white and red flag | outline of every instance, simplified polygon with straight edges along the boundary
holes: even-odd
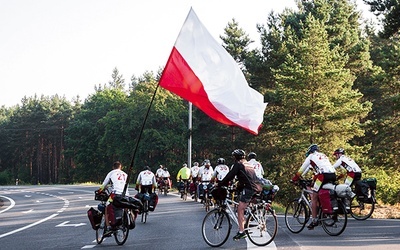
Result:
[[[182,27],[171,53],[159,82],[160,86],[174,93],[192,103],[216,121],[228,125],[232,125],[241,127],[253,134],[257,134],[262,124],[264,113],[267,103],[264,103],[263,96],[258,92],[250,87],[238,65],[232,57],[211,35],[200,21],[195,13],[193,9],[191,9]]]

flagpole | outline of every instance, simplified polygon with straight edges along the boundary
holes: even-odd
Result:
[[[189,168],[191,168],[192,150],[192,104],[193,103],[189,102],[188,119],[188,128],[189,132],[188,145],[188,164]]]

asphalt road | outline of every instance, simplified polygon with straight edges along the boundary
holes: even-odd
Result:
[[[118,246],[113,238],[106,238],[100,246],[95,241],[95,232],[90,226],[86,213],[91,206],[97,207],[98,202],[94,200],[94,190],[98,187],[92,186],[66,185],[53,185],[51,186],[0,186],[0,199],[3,200],[3,205],[0,209],[0,249],[7,249],[103,249],[130,248],[150,250],[155,249],[212,249],[203,240],[201,234],[201,223],[205,213],[202,205],[189,200],[185,202],[180,199],[177,194],[171,194],[159,197],[159,203],[155,211],[150,213],[146,224],[141,223],[139,216],[136,222],[136,228],[131,230],[127,242],[122,246]],[[375,250],[400,249],[400,220],[371,219],[364,221],[349,219],[347,227],[343,234],[335,237],[329,236],[319,226],[311,231],[306,229],[298,234],[293,234],[286,229],[283,215],[278,215],[278,233],[273,243],[261,249],[322,249],[371,249]],[[229,239],[220,249],[245,249],[258,248],[243,240],[238,242]],[[234,224],[230,238],[236,233],[238,227]],[[131,194],[135,194],[135,190],[129,190]]]

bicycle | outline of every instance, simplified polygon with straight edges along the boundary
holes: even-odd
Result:
[[[226,242],[229,237],[232,226],[231,219],[238,225],[238,219],[236,213],[232,208],[233,205],[238,205],[238,203],[227,198],[227,192],[226,188],[215,188],[212,192],[213,196],[216,201],[217,207],[207,213],[204,218],[202,224],[202,234],[203,238],[208,245],[212,247],[220,247]],[[255,195],[249,203],[245,211],[246,220],[245,225],[245,232],[250,241],[257,246],[265,246],[271,243],[276,236],[278,227],[276,214],[272,207],[270,202],[263,200],[259,195]]]
[[[181,190],[180,191],[182,200],[186,201],[187,199],[188,189],[189,185],[188,184],[188,180],[181,180],[179,186]]]
[[[100,224],[96,230],[96,241],[99,245],[103,242],[104,238],[114,236],[115,240],[118,245],[123,245],[126,241],[129,235],[129,230],[134,228],[134,220],[135,220],[133,212],[131,209],[121,208],[122,211],[121,218],[118,218],[120,221],[118,226],[111,227],[107,232],[106,217],[105,211],[106,207],[106,203],[108,199],[109,194],[105,192],[99,193],[95,192],[95,200],[100,200],[100,203],[98,207],[100,212],[102,213],[101,220]],[[113,204],[109,204],[110,207]]]
[[[351,201],[351,203],[350,207],[351,209],[351,215],[354,219],[359,220],[365,220],[371,217],[373,213],[375,208],[375,204],[377,203],[376,198],[376,179],[374,178],[369,178],[362,180],[362,182],[366,182],[369,186],[368,191],[368,197],[365,197],[361,195],[355,195]],[[353,188],[353,192],[357,193],[356,188]],[[370,179],[373,183],[368,183]]]
[[[310,219],[311,213],[311,203],[310,194],[314,192],[306,188],[311,186],[312,180],[300,180],[297,182],[291,182],[301,188],[301,192],[300,197],[293,200],[287,205],[285,212],[285,223],[288,229],[293,233],[300,233],[304,228],[307,223]],[[338,205],[338,209],[331,214],[324,213],[320,205],[318,207],[318,222],[322,227],[327,234],[331,236],[337,236],[344,232],[347,225],[347,212],[341,198],[337,198]]]
[[[212,196],[210,192],[210,190],[212,186],[212,184],[208,182],[202,182],[199,187],[201,189],[203,189],[204,190],[199,193],[202,194],[202,198],[200,194],[200,196],[201,199],[206,212],[210,211],[210,208],[214,206],[214,204],[211,198],[212,198]]]

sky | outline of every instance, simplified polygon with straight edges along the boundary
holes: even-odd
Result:
[[[180,30],[191,7],[214,38],[220,41],[219,36],[224,33],[224,29],[233,17],[257,45],[259,41],[256,25],[266,23],[268,14],[272,11],[279,13],[286,8],[297,9],[294,0],[137,0],[0,0],[0,106],[10,107],[19,104],[24,97],[60,95],[71,101],[78,95],[82,101],[95,92],[95,86],[109,83],[114,68],[118,69],[127,84],[133,75],[140,76],[147,71],[157,72],[159,68],[164,67]],[[357,0],[360,9],[368,16],[368,7],[363,4],[361,0]]]

